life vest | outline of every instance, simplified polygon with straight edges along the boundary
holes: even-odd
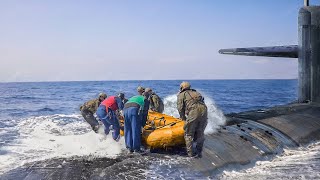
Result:
[[[139,108],[144,108],[144,103],[145,97],[141,95],[136,95],[138,96],[134,96],[130,98],[127,102],[128,103],[135,103],[139,105],[141,107]]]
[[[108,108],[109,108],[114,111],[115,111],[119,108],[118,107],[116,99],[118,97],[114,96],[109,96],[108,98],[104,100],[101,104],[102,105],[106,106],[106,110],[108,113]]]

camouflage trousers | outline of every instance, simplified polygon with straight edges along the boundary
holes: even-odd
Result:
[[[92,112],[89,111],[85,109],[84,108],[81,112],[81,114],[86,121],[86,122],[90,124],[91,128],[95,131],[96,130],[96,126],[100,125],[99,124],[95,117],[93,116]]]
[[[184,127],[185,133],[184,137],[185,139],[188,156],[192,156],[197,155],[201,156],[202,151],[204,142],[205,140],[204,135],[204,131],[207,125],[207,107],[204,105],[199,104],[194,107],[189,113],[186,120]],[[193,147],[193,143],[196,142],[196,146],[195,150]]]

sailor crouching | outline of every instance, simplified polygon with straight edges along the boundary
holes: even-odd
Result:
[[[204,137],[204,131],[207,125],[207,107],[204,102],[204,99],[200,93],[193,89],[191,89],[190,83],[186,82],[182,82],[180,86],[180,92],[177,99],[177,106],[181,119],[185,121],[184,129],[185,133],[184,137],[185,139],[187,152],[189,157],[202,157],[202,151],[205,138]],[[196,149],[193,149],[193,143],[196,142]]]
[[[113,129],[112,136],[115,141],[119,141],[120,137],[120,125],[119,120],[116,113],[117,110],[122,110],[123,108],[123,104],[120,98],[116,96],[110,96],[102,102],[98,108],[97,113],[96,113],[98,117],[102,122],[103,123],[105,128],[104,131],[106,135],[108,135],[110,131],[110,128]]]
[[[124,132],[126,147],[130,152],[143,153],[140,148],[141,144],[141,130],[143,126],[144,128],[147,118],[148,111],[149,105],[147,93],[143,95],[145,96],[139,95],[131,97],[128,101],[124,106],[124,116],[125,120],[124,125]]]
[[[102,101],[104,101],[107,97],[108,96],[104,93],[100,93],[97,99],[94,99],[87,102],[83,104],[80,108],[81,114],[88,124],[90,124],[91,127],[93,131],[97,132],[98,128],[99,128],[99,124],[95,117],[94,116],[94,112],[95,114],[97,110]]]

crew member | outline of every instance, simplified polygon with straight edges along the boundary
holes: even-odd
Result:
[[[121,100],[124,105],[128,100],[127,98],[126,100],[124,93],[119,93],[118,96]]]
[[[150,95],[149,99],[150,105],[149,109],[156,112],[163,113],[164,109],[164,105],[162,100],[157,94],[153,92],[151,88],[147,88],[146,87],[145,92],[148,92]]]
[[[98,117],[103,123],[105,127],[105,129],[104,130],[106,135],[108,135],[110,131],[110,129],[113,129],[112,136],[115,141],[119,141],[120,137],[120,125],[116,112],[118,109],[121,110],[123,109],[123,104],[120,98],[116,96],[110,96],[107,98],[102,102],[98,108],[97,113],[96,113]]]
[[[185,121],[184,129],[185,133],[184,137],[185,139],[187,152],[189,157],[202,157],[202,151],[205,138],[204,137],[204,131],[207,125],[207,107],[204,102],[204,99],[200,93],[193,89],[191,89],[190,83],[186,82],[182,82],[180,86],[180,92],[177,99],[177,108],[179,112],[181,119]],[[196,142],[196,149],[193,149],[193,142]]]
[[[87,102],[83,104],[80,108],[81,113],[83,117],[86,121],[88,123],[89,123],[93,131],[97,132],[98,128],[99,128],[99,124],[95,117],[94,116],[94,112],[95,114],[101,102],[107,98],[107,95],[104,93],[100,93],[97,99],[94,99]]]
[[[145,88],[141,86],[138,86],[137,91],[139,95],[143,95],[144,91],[145,93]]]
[[[146,97],[149,94],[145,93],[143,94],[146,96],[139,95],[131,97],[128,101],[124,106],[124,116],[125,120],[124,125],[124,132],[125,138],[126,148],[131,152],[143,153],[140,148],[141,144],[141,131],[142,127],[146,124],[148,111],[148,101]]]

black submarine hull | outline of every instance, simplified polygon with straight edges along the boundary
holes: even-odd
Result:
[[[186,157],[183,151],[171,153],[150,153],[146,155],[142,155],[122,154],[113,158],[77,157],[50,159],[27,164],[12,170],[0,176],[0,179],[132,179],[167,178],[174,177],[195,178],[199,179],[216,175],[223,169],[232,165],[246,165],[267,156],[271,155],[281,154],[284,148],[293,148],[307,144],[320,139],[320,104],[293,104],[266,109],[231,114],[227,115],[228,119],[227,125],[222,127],[214,134],[206,135],[206,139],[202,158],[195,159]]]

